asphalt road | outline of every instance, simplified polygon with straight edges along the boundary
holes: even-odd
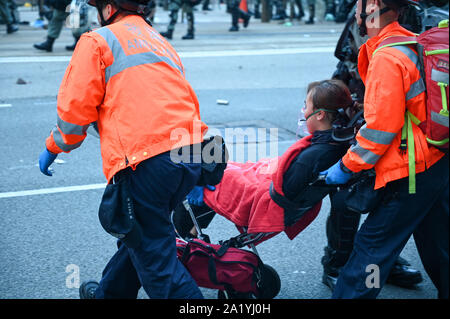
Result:
[[[53,177],[46,177],[39,172],[37,161],[45,140],[56,121],[56,97],[59,85],[70,57],[63,47],[72,42],[70,31],[66,29],[56,43],[54,54],[37,52],[30,44],[40,42],[45,36],[45,31],[23,26],[16,35],[3,35],[4,27],[0,27],[0,146],[0,222],[2,226],[0,241],[0,298],[78,298],[75,276],[79,275],[79,280],[99,279],[104,266],[115,251],[115,240],[104,232],[98,221],[97,212],[105,181],[102,171],[98,140],[90,135],[78,150],[58,156],[60,162],[53,165],[55,172]],[[179,41],[187,25],[178,24],[172,44],[180,54],[186,70],[187,77],[199,98],[202,118],[212,129],[237,128],[265,128],[275,146],[275,151],[263,155],[278,156],[294,142],[298,113],[305,97],[305,89],[309,82],[329,78],[337,62],[333,55],[334,47],[343,26],[332,23],[320,23],[314,26],[306,26],[302,23],[290,26],[274,23],[268,24],[252,21],[249,28],[233,34],[228,32],[230,18],[222,7],[211,13],[197,13],[196,39],[192,41]],[[277,299],[322,299],[331,297],[329,289],[321,283],[322,270],[320,262],[326,241],[325,226],[329,203],[325,198],[319,217],[292,242],[283,233],[257,246],[262,260],[275,268],[281,277],[282,287]],[[425,273],[412,240],[410,239],[402,255],[410,261],[413,267],[422,271],[425,279],[416,290],[408,290],[386,285],[378,298],[435,298],[436,290]],[[236,235],[237,231],[231,222],[217,215],[207,232],[214,242]],[[247,136],[246,145],[240,144],[247,155],[263,144]],[[155,27],[159,31],[166,30],[167,12],[159,10]],[[202,289],[206,298],[216,298],[217,291]],[[36,16],[36,12],[24,12],[23,16],[33,20]],[[228,105],[216,104],[217,99],[228,100]],[[138,297],[148,298],[142,290]],[[16,84],[20,77],[26,84]]]

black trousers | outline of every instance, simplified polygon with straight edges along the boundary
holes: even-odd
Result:
[[[170,152],[166,152],[146,160],[137,165],[136,170],[127,169],[125,173],[130,175],[130,193],[133,199],[136,217],[143,229],[143,239],[139,247],[131,249],[120,243],[117,251],[105,267],[100,284],[96,292],[96,298],[136,298],[141,285],[151,299],[201,299],[203,296],[196,283],[184,266],[177,258],[175,232],[170,219],[170,213],[184,198],[192,189],[200,178],[201,170],[201,163],[174,163],[170,157]]]
[[[416,175],[416,194],[409,194],[408,185],[408,177],[386,184],[386,197],[380,206],[368,215],[355,237],[352,253],[344,267],[340,271],[336,287],[333,293],[333,298],[376,298],[387,279],[393,265],[412,234],[424,268],[438,291],[438,298],[449,298],[449,159],[448,154],[425,171]],[[377,285],[368,284],[373,269],[377,269]]]

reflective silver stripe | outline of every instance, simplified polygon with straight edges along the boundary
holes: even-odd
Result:
[[[110,77],[111,69],[116,62],[118,57],[122,54],[124,55],[124,53],[119,41],[116,37],[107,27],[103,27],[98,29],[94,31],[103,37],[108,45],[113,55],[114,59],[113,64],[105,69],[105,82],[109,82],[108,81]]]
[[[441,71],[435,70],[437,69],[432,69],[431,75],[431,79],[436,82],[439,82],[444,83],[448,85],[449,83],[449,74]]]
[[[58,116],[57,119],[57,124],[58,126],[61,130],[63,134],[80,135],[84,135],[89,125],[84,125],[82,126],[66,122],[63,120]]]
[[[163,62],[171,66],[172,67],[178,69],[182,74],[182,70],[168,58],[163,56],[159,56],[151,52],[146,52],[123,57],[119,59],[118,63],[114,63],[111,66],[111,70],[109,75],[106,79],[106,82],[108,82],[109,78],[119,73],[128,68],[140,65],[146,64],[150,64],[154,63]]]
[[[123,71],[128,68],[140,65],[157,63],[162,62],[178,70],[182,75],[183,72],[180,66],[179,66],[169,58],[164,56],[160,56],[151,51],[132,55],[126,55],[119,41],[112,31],[107,28],[106,26],[95,31],[104,38],[113,54],[114,60],[113,64],[106,68],[105,73],[105,82],[107,83],[111,77]],[[139,44],[135,43],[133,44],[148,47],[153,50],[152,45],[145,41],[140,41]]]
[[[437,123],[448,128],[449,128],[449,118],[448,116],[444,116],[436,112],[431,112],[431,119],[432,121]]]
[[[65,152],[68,152],[79,147],[82,143],[84,140],[84,139],[77,143],[73,144],[68,144],[64,143],[63,138],[60,132],[56,126],[53,130],[53,138],[55,142],[55,143],[59,148]]]
[[[415,97],[424,92],[425,92],[425,86],[424,82],[422,78],[419,78],[417,81],[412,84],[411,85],[409,90],[406,94],[406,101],[407,101]],[[417,70],[421,71],[420,70],[420,68],[419,59],[417,55],[412,49],[405,45],[397,45],[391,47],[394,48],[400,51],[408,57],[416,66]]]
[[[425,85],[421,77],[417,81],[411,84],[410,88],[406,94],[406,101],[407,101],[417,96],[422,93],[426,91]]]
[[[380,158],[380,156],[376,154],[369,150],[365,149],[358,144],[351,146],[350,150],[358,155],[365,163],[375,165]]]
[[[360,135],[366,139],[370,141],[378,144],[389,145],[395,137],[397,135],[396,133],[392,133],[379,130],[371,129],[366,127],[366,124],[364,124],[359,131]]]
[[[419,60],[417,55],[412,49],[405,45],[397,45],[391,47],[394,48],[400,51],[406,55],[416,66],[417,69],[419,69]]]

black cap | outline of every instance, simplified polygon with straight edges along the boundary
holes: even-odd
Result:
[[[108,184],[103,195],[99,210],[99,219],[102,226],[106,232],[122,241],[128,248],[136,248],[140,245],[142,238],[142,229],[137,220],[134,213],[133,201],[131,197],[128,193],[128,184],[121,180],[119,183],[113,184]]]

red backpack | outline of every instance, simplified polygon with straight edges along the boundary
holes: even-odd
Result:
[[[409,175],[410,181],[410,193],[415,193],[415,153],[411,122],[417,125],[424,133],[429,144],[448,151],[449,145],[449,113],[448,109],[449,99],[449,33],[448,20],[442,20],[438,26],[430,29],[415,37],[397,36],[389,38],[382,42],[379,47],[375,50],[374,54],[379,50],[385,47],[393,47],[405,53],[417,66],[421,74],[421,80],[413,84],[406,97],[408,99],[412,98],[425,91],[426,93],[426,107],[427,115],[426,120],[421,122],[411,113],[407,110],[405,117],[405,124],[402,129],[402,148],[408,146]],[[410,54],[405,51],[405,46],[413,46],[418,54]]]
[[[200,287],[223,290],[230,289],[238,292],[253,293],[259,296],[259,291],[257,286],[258,278],[258,270],[261,262],[258,256],[252,252],[246,250],[214,244],[211,244],[199,239],[193,239],[186,242],[177,238],[177,247],[178,257],[182,262]]]
[[[256,254],[250,251],[233,247],[226,243],[221,245],[209,243],[199,239],[190,239],[186,241],[176,238],[177,256],[189,272],[198,285],[198,286],[213,289],[217,289],[221,292],[226,291],[230,298],[247,298],[251,295],[259,299],[272,299],[279,293],[281,286],[280,278],[275,270],[268,265],[264,264]]]

